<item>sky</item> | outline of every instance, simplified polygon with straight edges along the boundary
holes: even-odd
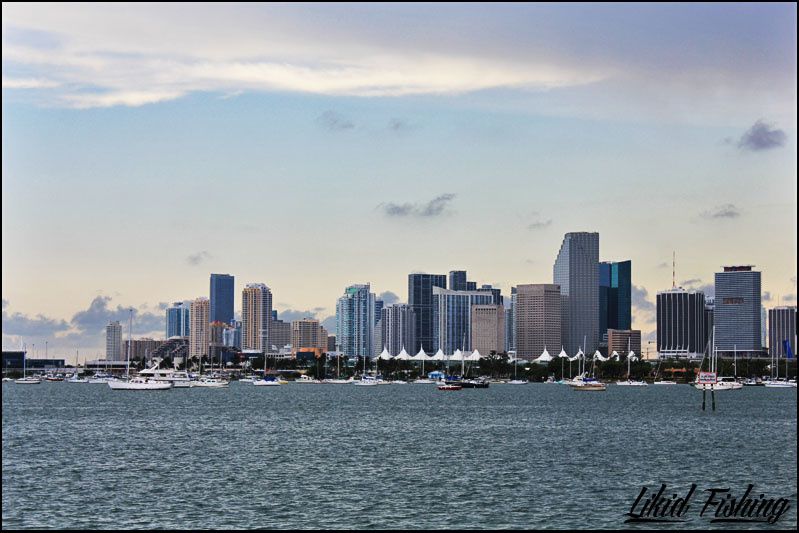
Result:
[[[469,4],[465,5],[59,4],[2,3],[2,347],[36,346],[32,354],[83,358],[104,354],[104,325],[135,312],[133,336],[163,337],[166,304],[208,295],[211,271],[236,277],[236,308],[245,283],[266,282],[282,319],[314,316],[329,323],[346,285],[368,282],[389,301],[407,301],[407,273],[467,270],[471,280],[509,290],[519,283],[552,283],[552,267],[565,232],[598,231],[601,261],[632,260],[634,326],[653,339],[655,294],[672,286],[672,251],[676,253],[676,284],[712,292],[713,276],[725,264],[752,264],[762,272],[764,306],[795,305],[797,261],[796,4]]]

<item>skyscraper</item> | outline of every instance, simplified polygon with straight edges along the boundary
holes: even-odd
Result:
[[[441,349],[447,354],[452,354],[457,349],[468,350],[472,344],[471,329],[471,322],[472,306],[478,304],[493,304],[493,297],[491,293],[475,291],[456,291],[433,287],[433,341],[432,352]]]
[[[538,357],[545,350],[559,352],[562,338],[561,325],[562,312],[561,307],[561,294],[560,287],[555,284],[525,284],[516,286],[516,304],[515,308],[516,332],[516,347],[517,355],[522,358]]]
[[[209,355],[210,331],[210,324],[209,320],[210,314],[210,303],[208,298],[204,297],[200,297],[191,302],[190,307],[191,322],[189,340],[189,357],[202,357]]]
[[[471,335],[472,339],[470,347],[473,350],[478,350],[483,356],[493,352],[499,353],[505,350],[505,308],[501,305],[492,303],[490,304],[476,304],[472,306],[471,317]]]
[[[606,343],[608,329],[627,330],[631,329],[631,260],[620,262],[603,262],[599,264],[599,305],[600,309],[599,322],[600,339]]]
[[[344,295],[337,300],[336,313],[336,337],[338,345],[338,350],[348,357],[369,357],[373,355],[373,336],[375,324],[374,314],[375,296],[370,290],[369,283],[347,286]]]
[[[701,357],[704,352],[708,334],[705,330],[708,318],[706,310],[705,297],[703,292],[694,290],[688,291],[682,288],[673,288],[658,293],[656,299],[657,321],[657,344],[659,356],[664,358],[669,357],[692,358]]]
[[[166,338],[179,337],[188,337],[190,332],[190,302],[175,302],[172,306],[166,309]]]
[[[210,274],[210,318],[211,322],[222,322],[228,325],[234,317],[234,277],[227,274]]]
[[[391,354],[395,356],[399,354],[404,347],[407,352],[412,352],[413,348],[416,344],[415,331],[416,320],[413,307],[407,304],[393,304],[383,308],[380,321],[381,347],[385,347]],[[415,355],[415,352],[410,354]]]
[[[272,292],[264,283],[247,284],[242,293],[242,350],[258,350],[265,353],[270,348],[269,335],[269,330],[272,314]]]
[[[449,275],[448,289],[453,290],[463,291],[467,290],[467,271],[450,271],[448,277]]]
[[[725,266],[721,272],[715,274],[715,308],[714,312],[715,334],[715,346],[720,356],[732,357],[735,350],[739,357],[756,357],[765,355],[761,341],[761,272],[751,270],[752,266]]]
[[[591,353],[598,347],[599,337],[599,233],[574,232],[566,234],[553,268],[554,284],[560,285],[561,295],[561,310],[562,314],[561,327],[562,345],[569,354],[575,353],[581,346],[585,353]]]
[[[432,352],[433,342],[433,287],[447,288],[446,275],[430,274],[420,274],[408,274],[408,303],[413,309],[416,323],[415,328],[415,346],[405,349],[410,353],[417,353],[421,347],[428,352]]]
[[[106,327],[106,361],[117,361],[126,360],[123,351],[122,327],[119,321],[111,321]]]
[[[318,320],[310,318],[305,318],[301,320],[296,320],[291,322],[291,335],[292,355],[296,356],[297,351],[316,348],[327,352],[327,332],[320,324]]]
[[[768,310],[769,324],[769,354],[773,357],[785,358],[787,353],[786,344],[790,346],[791,354],[796,357],[797,306],[781,306]]]

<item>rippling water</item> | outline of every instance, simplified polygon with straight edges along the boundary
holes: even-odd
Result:
[[[791,509],[775,527],[796,528],[797,456],[797,390],[753,387],[718,394],[718,411],[701,412],[701,393],[686,386],[631,388],[609,386],[605,393],[579,393],[558,385],[493,385],[488,390],[439,391],[431,385],[365,387],[291,384],[277,388],[235,383],[228,389],[181,389],[147,392],[112,391],[105,385],[52,383],[30,386],[3,383],[2,528],[634,528],[623,521],[642,485],[658,489],[662,481],[683,494],[693,482],[703,488],[729,486],[741,494],[749,482],[771,497],[791,497]],[[685,527],[731,527],[698,517],[698,508]]]

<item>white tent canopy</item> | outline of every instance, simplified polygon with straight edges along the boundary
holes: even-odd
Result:
[[[634,351],[631,350],[626,357],[632,361],[637,361],[638,359]]]
[[[534,362],[540,363],[549,362],[553,360],[553,358],[549,353],[545,347],[544,351],[542,353],[539,357],[534,360]]]
[[[386,347],[384,347],[384,349],[378,357],[378,359],[385,360],[390,360],[393,358],[389,352],[388,351]]]
[[[562,346],[562,348],[561,351],[558,356],[560,358],[569,358],[568,354],[565,351]]]
[[[430,360],[437,361],[444,361],[446,356],[445,355],[443,351],[439,348],[439,349],[436,353]]]
[[[411,357],[411,360],[418,361],[428,361],[432,359],[432,357],[427,355],[424,351],[424,350],[420,348],[420,350],[415,356]]]
[[[608,358],[603,356],[599,350],[596,350],[593,356],[594,361],[595,360],[602,361],[606,361],[609,359]]]
[[[467,361],[474,362],[478,361],[483,358],[482,357],[482,356],[479,352],[479,350],[475,349],[466,359]]]
[[[406,361],[410,360],[412,359],[410,355],[408,354],[403,346],[402,350],[401,351],[395,358],[395,360]]]
[[[610,357],[613,358],[615,358],[616,361],[619,361],[620,360],[620,356],[617,351],[614,350],[611,355]]]
[[[460,349],[456,349],[456,350],[450,359],[450,361],[457,361],[459,362],[464,360],[464,356],[462,351]]]

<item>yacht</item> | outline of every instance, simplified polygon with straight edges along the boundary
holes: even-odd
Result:
[[[489,388],[489,381],[485,378],[478,378],[474,379],[470,379],[462,381],[462,388]]]
[[[672,380],[659,380],[661,381],[657,381],[653,382],[653,385],[677,385],[677,382]]]
[[[305,384],[318,384],[322,383],[322,381],[310,377],[310,376],[305,375],[300,375],[296,380],[295,378],[294,383]]]
[[[353,378],[347,379],[340,379],[329,378],[331,379],[326,379],[325,378],[324,383],[329,384],[349,384],[353,382]]]
[[[38,378],[34,376],[29,376],[31,377],[25,377],[15,380],[15,383],[20,384],[40,384],[41,380]]]
[[[113,390],[165,390],[173,388],[171,382],[157,381],[150,378],[137,377],[127,380],[116,380],[108,381],[109,387]]]
[[[695,383],[695,387],[700,390],[713,390],[717,391],[732,390],[738,390],[743,388],[743,384],[739,382],[733,377],[718,377],[716,384],[705,384]]]
[[[526,380],[524,380],[515,379],[507,382],[507,384],[514,385],[522,385],[530,383]]]
[[[415,380],[411,383],[418,384],[435,384],[438,382],[437,381],[430,379],[424,378],[420,378]]]
[[[641,381],[631,380],[630,375],[631,371],[630,369],[631,361],[638,360],[638,359],[634,352],[630,348],[630,339],[628,339],[628,351],[627,360],[628,366],[627,379],[623,381],[617,381],[615,385],[622,386],[635,386],[639,387],[643,386],[647,386],[647,383],[645,381]]]
[[[65,382],[70,383],[87,383],[89,382],[88,378],[80,378],[78,374],[76,373],[70,377],[65,379]]]
[[[213,378],[205,376],[200,378],[199,380],[192,383],[192,387],[217,388],[226,388],[230,385],[228,381],[217,378]]]
[[[591,377],[587,377],[587,373],[585,372],[577,376],[567,383],[573,390],[588,391],[605,391],[607,387],[602,383]]]
[[[92,377],[87,379],[89,384],[105,384],[111,381],[117,380],[116,378],[108,374],[103,373],[99,372]]]
[[[375,376],[366,375],[362,375],[360,380],[353,380],[351,384],[358,386],[374,386],[379,385],[382,380],[378,380]]]
[[[281,386],[277,379],[271,376],[266,376],[262,379],[254,380],[252,382],[254,386]]]
[[[784,379],[776,379],[765,382],[764,386],[768,388],[796,388],[796,382],[794,379],[793,382]]]

